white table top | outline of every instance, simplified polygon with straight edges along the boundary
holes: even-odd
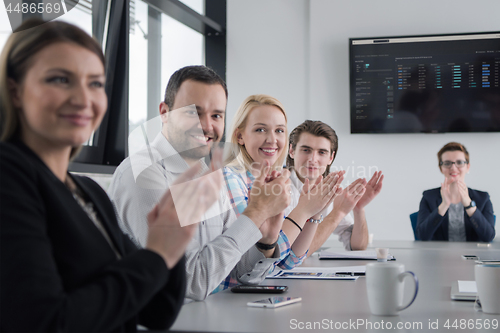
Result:
[[[320,280],[275,280],[267,279],[261,284],[270,285],[289,285],[289,290],[283,296],[302,296],[302,302],[275,309],[251,308],[246,305],[247,302],[263,299],[274,295],[258,294],[235,294],[227,290],[208,297],[206,301],[187,304],[183,307],[177,320],[172,328],[173,331],[246,332],[292,332],[303,331],[312,332],[330,330],[345,331],[348,325],[351,330],[356,332],[381,331],[389,325],[393,325],[391,331],[431,331],[428,324],[438,325],[439,331],[461,331],[452,327],[454,323],[460,328],[460,324],[473,325],[475,331],[495,332],[494,328],[478,329],[480,323],[496,321],[500,330],[500,315],[490,315],[475,311],[473,302],[452,301],[450,297],[451,283],[457,280],[474,280],[474,261],[461,259],[461,254],[472,254],[484,259],[500,258],[500,245],[495,243],[488,248],[478,247],[476,243],[423,242],[406,241],[377,241],[373,247],[388,247],[399,263],[405,264],[405,268],[416,273],[420,282],[420,289],[416,300],[412,306],[393,317],[375,316],[370,313],[367,299],[365,278],[360,278],[356,281]],[[303,266],[322,266],[326,267],[363,265],[374,261],[319,260],[316,254],[304,262]],[[405,288],[405,303],[412,293],[413,283],[406,283]],[[398,324],[403,325],[401,330],[395,329]],[[450,330],[443,326],[448,322]],[[343,329],[337,325],[344,325]]]

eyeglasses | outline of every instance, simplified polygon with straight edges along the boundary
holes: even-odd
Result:
[[[455,165],[456,163],[457,168],[462,168],[469,163],[465,160],[458,160],[454,162],[450,161],[442,161],[440,162],[440,166],[442,166],[445,168],[450,169],[454,163]]]

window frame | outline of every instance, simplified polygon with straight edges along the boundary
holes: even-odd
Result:
[[[94,146],[83,146],[81,152],[69,166],[70,171],[90,173],[112,174],[116,168],[128,155],[128,141],[129,111],[128,107],[129,81],[129,42],[130,20],[130,1],[116,0],[93,0],[92,13],[93,30],[96,38],[104,45],[107,66],[106,77],[106,92],[108,96],[108,110],[100,126],[94,135]],[[226,22],[227,4],[226,0],[205,0],[205,15],[200,14],[178,0],[142,0],[148,5],[202,34],[204,38],[205,48],[205,64],[213,69],[225,80],[226,74]]]

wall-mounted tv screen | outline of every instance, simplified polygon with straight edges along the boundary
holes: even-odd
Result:
[[[351,133],[432,133],[455,132],[500,132],[500,32],[484,32],[460,34],[416,36],[362,38],[350,38],[350,95]]]

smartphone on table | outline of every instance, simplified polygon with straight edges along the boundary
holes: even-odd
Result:
[[[475,255],[462,255],[462,259],[467,260],[479,260],[479,257]]]
[[[232,288],[231,289],[232,292],[237,293],[282,293],[288,290],[288,286],[280,286],[248,285],[239,285]]]
[[[275,308],[299,302],[302,300],[301,297],[272,297],[270,298],[269,298],[253,302],[249,302],[248,301],[247,306],[252,307]]]

